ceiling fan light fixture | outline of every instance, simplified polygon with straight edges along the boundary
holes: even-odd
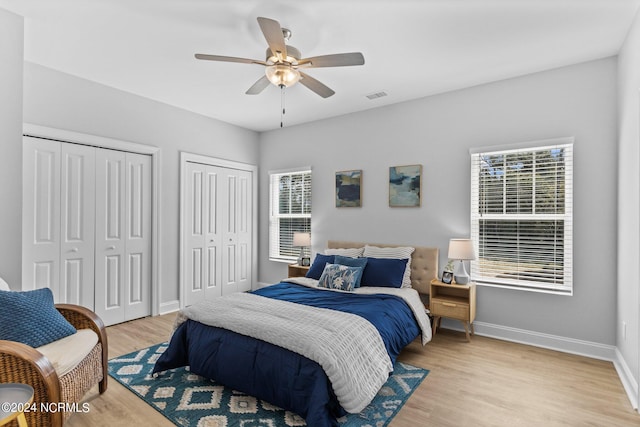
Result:
[[[327,98],[336,94],[333,90],[306,73],[306,69],[328,67],[336,67],[364,65],[364,56],[359,52],[342,53],[316,56],[303,58],[298,49],[286,43],[291,35],[289,30],[281,27],[279,21],[259,16],[257,20],[268,46],[265,52],[265,60],[260,60],[209,54],[195,54],[196,59],[261,65],[265,67],[265,75],[257,80],[245,93],[249,95],[255,95],[261,93],[270,83],[283,89],[295,85],[299,80],[302,85],[323,98]],[[284,98],[284,89],[281,94]]]
[[[299,81],[300,77],[300,73],[290,65],[286,64],[273,64],[265,67],[265,73],[270,82],[277,86],[282,86],[289,87],[293,85]]]

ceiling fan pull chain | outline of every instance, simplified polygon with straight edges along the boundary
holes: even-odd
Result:
[[[285,85],[280,85],[281,91],[281,121],[280,125],[281,129],[283,127],[283,123],[285,111]]]

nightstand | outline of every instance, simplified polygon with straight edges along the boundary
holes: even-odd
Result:
[[[297,264],[292,264],[288,265],[288,277],[298,277],[305,276],[308,271],[310,267],[308,266],[301,266]]]
[[[465,330],[467,341],[470,341],[470,334],[474,334],[473,322],[475,318],[476,310],[476,286],[473,282],[466,285],[446,284],[434,278],[430,284],[430,310],[433,317],[434,315],[433,329],[434,335],[439,325],[442,317],[460,320],[463,324]]]

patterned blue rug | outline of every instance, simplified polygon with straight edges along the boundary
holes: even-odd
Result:
[[[185,368],[170,370],[155,378],[150,375],[155,362],[168,346],[166,342],[113,359],[109,361],[109,374],[119,382],[132,391],[178,426],[218,427],[253,426],[305,426],[304,419],[295,414],[272,405],[266,402],[225,387],[207,379],[191,373]],[[385,427],[402,407],[407,400],[428,374],[428,370],[397,362],[393,373],[369,406],[359,414],[351,414],[339,419],[340,425],[346,427]]]

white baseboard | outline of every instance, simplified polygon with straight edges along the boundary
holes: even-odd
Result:
[[[159,314],[161,315],[171,313],[179,310],[180,308],[180,304],[179,300],[175,300],[167,302],[161,303],[160,302],[159,310]]]
[[[615,368],[626,392],[631,403],[634,409],[638,411],[639,390],[638,383],[633,376],[626,362],[617,348],[615,350],[615,358],[613,362]]]
[[[602,360],[615,361],[615,346],[581,340],[538,332],[482,322],[474,322],[475,331],[478,335],[540,347],[572,354],[579,355]]]

